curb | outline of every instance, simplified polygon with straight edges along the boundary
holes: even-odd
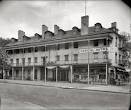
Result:
[[[56,86],[43,84],[44,85],[40,84],[34,84],[24,83],[14,82],[4,81],[0,81],[0,83],[14,84],[23,85],[27,85],[36,86],[40,86],[44,87],[42,86],[48,87],[52,87],[64,89],[70,89],[83,90],[91,91],[95,91],[98,92],[96,91],[101,92],[113,93],[126,94],[131,94],[131,92],[121,92],[115,91],[101,90],[96,89],[98,90],[96,90],[85,88],[69,87]]]

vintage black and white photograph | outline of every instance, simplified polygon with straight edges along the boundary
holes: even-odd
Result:
[[[127,0],[0,0],[0,110],[130,110],[131,108],[131,7]]]

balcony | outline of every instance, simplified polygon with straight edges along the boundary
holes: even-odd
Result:
[[[32,62],[28,63],[30,62],[27,62],[23,63],[11,63],[10,65],[13,67],[24,67],[37,66],[44,66],[46,64],[43,62],[38,62],[36,63]]]

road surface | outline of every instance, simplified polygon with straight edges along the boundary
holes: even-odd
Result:
[[[68,89],[64,89],[52,87],[37,86],[25,85],[12,84],[4,83],[0,83],[0,90],[1,104],[1,108],[0,110],[7,110],[8,107],[10,109],[8,110],[57,110],[55,109],[64,110],[89,110],[128,110],[129,104],[129,94],[125,94],[113,93],[106,92],[90,91],[86,90]]]

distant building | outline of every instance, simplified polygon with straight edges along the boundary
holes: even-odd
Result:
[[[98,84],[98,83],[103,84],[110,84],[112,79],[118,79],[125,80],[127,77],[127,72],[125,71],[125,67],[127,60],[126,50],[124,46],[125,44],[125,38],[118,33],[117,24],[116,22],[111,23],[111,28],[104,28],[101,23],[97,23],[93,26],[89,27],[89,16],[82,16],[81,19],[81,29],[75,26],[70,30],[67,31],[63,30],[58,26],[54,24],[54,32],[49,31],[47,26],[42,25],[42,35],[36,34],[31,37],[26,36],[24,31],[18,30],[18,39],[13,38],[11,43],[6,46],[6,50],[9,55],[8,62],[11,64],[12,68],[9,73],[9,78],[23,80],[33,80],[54,81],[80,82],[84,82]]]

